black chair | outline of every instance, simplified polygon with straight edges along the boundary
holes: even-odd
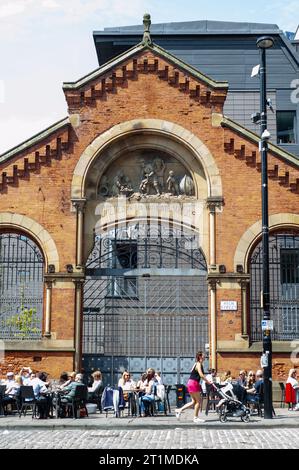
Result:
[[[28,407],[33,409],[32,410],[32,418],[36,417],[37,404],[32,386],[21,386],[20,389],[19,399],[20,403],[19,415],[20,419],[22,414],[24,411],[24,416],[26,415]]]
[[[72,409],[72,415],[73,419],[74,419],[78,418],[77,413],[80,409],[84,409],[85,410],[85,414],[88,418],[88,411],[86,407],[86,405],[88,398],[88,389],[86,385],[78,385],[75,390],[75,393],[73,397],[68,400],[71,400],[63,404],[65,404],[68,412]]]
[[[124,408],[120,411],[123,412],[126,408],[128,411],[127,415],[130,416],[137,416],[137,401],[138,399],[134,391],[123,391],[124,403]]]
[[[212,385],[206,384],[206,398],[207,400],[205,414],[208,415],[208,414],[212,407],[213,407],[214,411],[216,410],[216,406],[219,402],[219,397],[217,394],[217,392]]]
[[[171,409],[169,397],[170,392],[172,388],[172,386],[170,385],[166,385],[165,388],[165,396],[167,408],[169,414],[171,413]]]
[[[161,389],[161,394],[162,395],[158,396],[158,390],[157,386],[155,386],[154,391],[154,395],[155,399],[154,404],[154,411],[156,415],[159,411],[163,411],[164,415],[167,415],[168,406],[167,402],[166,393],[166,387],[164,386],[163,392]],[[162,410],[160,410],[160,408],[161,406]]]
[[[3,414],[5,414],[5,404],[3,400],[5,396],[6,386],[7,385],[0,385],[0,413],[1,415],[1,410],[3,410]]]
[[[285,406],[285,386],[284,382],[279,382],[279,384],[281,392],[281,397],[280,406],[281,408]]]
[[[102,407],[101,403],[104,386],[101,383],[95,390],[94,392],[88,392],[88,402],[97,404],[98,409],[102,414]]]

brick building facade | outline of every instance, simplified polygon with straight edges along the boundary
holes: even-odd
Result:
[[[177,161],[193,181],[194,191],[191,200],[200,202],[203,208],[200,218],[192,226],[199,235],[199,247],[206,262],[207,272],[204,278],[207,307],[207,336],[197,343],[196,338],[191,340],[192,348],[209,346],[210,365],[221,371],[230,369],[235,376],[240,368],[256,369],[259,365],[262,346],[258,331],[260,310],[251,300],[258,288],[252,265],[252,254],[261,241],[261,166],[257,135],[224,116],[223,110],[228,88],[226,82],[216,82],[154,44],[146,42],[139,44],[76,82],[63,84],[70,116],[0,157],[0,232],[3,248],[10,234],[27,238],[40,249],[44,264],[42,302],[42,324],[40,337],[28,338],[17,333],[5,335],[5,359],[1,372],[27,365],[38,370],[45,370],[55,377],[63,370],[79,369],[82,364],[82,340],[84,332],[83,317],[87,262],[94,245],[94,228],[103,215],[97,211],[98,204],[109,196],[101,178],[108,173],[117,186],[117,169],[120,164],[126,169],[126,159],[135,152],[151,152],[170,155],[170,162]],[[298,206],[299,181],[298,158],[270,143],[269,160],[269,207],[271,235],[276,244],[285,239],[284,250],[293,250],[290,256],[298,256],[299,219]],[[275,380],[285,378],[291,365],[292,341],[299,339],[298,295],[287,299],[279,298],[283,305],[275,310],[277,337],[273,342],[273,375]],[[141,352],[117,352],[118,364],[102,366],[101,357],[109,362],[109,352],[102,349],[106,339],[101,338],[101,345],[96,352],[96,366],[119,374],[121,356],[142,357]],[[162,199],[151,196],[157,206],[171,202],[183,203],[185,199],[170,191],[170,197]],[[286,315],[291,301],[292,314],[283,336],[278,315]],[[289,282],[294,290],[299,283],[298,270],[292,260]],[[161,364],[164,348],[163,344],[156,354],[149,349],[146,365],[157,364],[152,356],[157,356]],[[85,368],[92,368],[92,353],[86,354]],[[286,283],[282,278],[284,268],[280,266],[279,291]],[[149,201],[141,195],[137,203],[148,207]],[[178,380],[170,372],[171,366],[166,366],[170,382]],[[132,218],[138,219],[140,215],[134,207]],[[1,278],[4,299],[5,270]],[[103,333],[95,331],[92,335],[94,341]],[[177,359],[176,353],[167,351],[169,358]],[[222,302],[233,301],[224,311]],[[121,337],[126,328],[118,323]],[[189,335],[191,325],[180,334]],[[144,337],[151,341],[148,331],[144,330]],[[193,354],[186,349],[185,360]],[[100,329],[105,324],[94,319]],[[10,330],[4,320],[2,330]],[[125,198],[127,205],[132,205],[130,198]],[[174,287],[170,298],[177,294]],[[196,272],[191,281],[196,284]],[[129,324],[125,334],[131,334]]]

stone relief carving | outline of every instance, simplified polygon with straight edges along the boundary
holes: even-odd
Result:
[[[167,188],[168,192],[175,196],[178,196],[179,194],[179,185],[174,174],[174,171],[170,169],[169,174],[167,181]]]
[[[158,155],[146,150],[140,157],[137,153],[130,155],[121,157],[109,167],[101,179],[98,186],[98,197],[117,197],[121,195],[128,198],[140,199],[145,198],[152,198],[193,197],[195,188],[192,177],[181,163],[173,157],[163,153],[164,154]]]
[[[180,188],[181,193],[186,195],[188,196],[192,196],[194,193],[194,185],[193,181],[191,177],[187,175],[185,175],[182,179],[179,186]]]

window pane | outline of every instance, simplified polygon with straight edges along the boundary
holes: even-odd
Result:
[[[295,131],[296,127],[296,111],[277,111],[276,115],[277,117],[277,144],[290,143],[296,143],[296,135]]]
[[[299,283],[299,250],[289,249],[281,249],[281,284],[290,284]]]

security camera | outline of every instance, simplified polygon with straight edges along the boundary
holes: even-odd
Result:
[[[266,102],[268,106],[272,112],[273,114],[274,112],[274,111],[271,99],[269,97],[266,101]]]
[[[270,132],[266,129],[265,129],[261,136],[263,140],[269,140],[271,136]]]
[[[255,113],[251,115],[251,120],[254,124],[258,124],[261,120],[261,114],[259,113]]]

